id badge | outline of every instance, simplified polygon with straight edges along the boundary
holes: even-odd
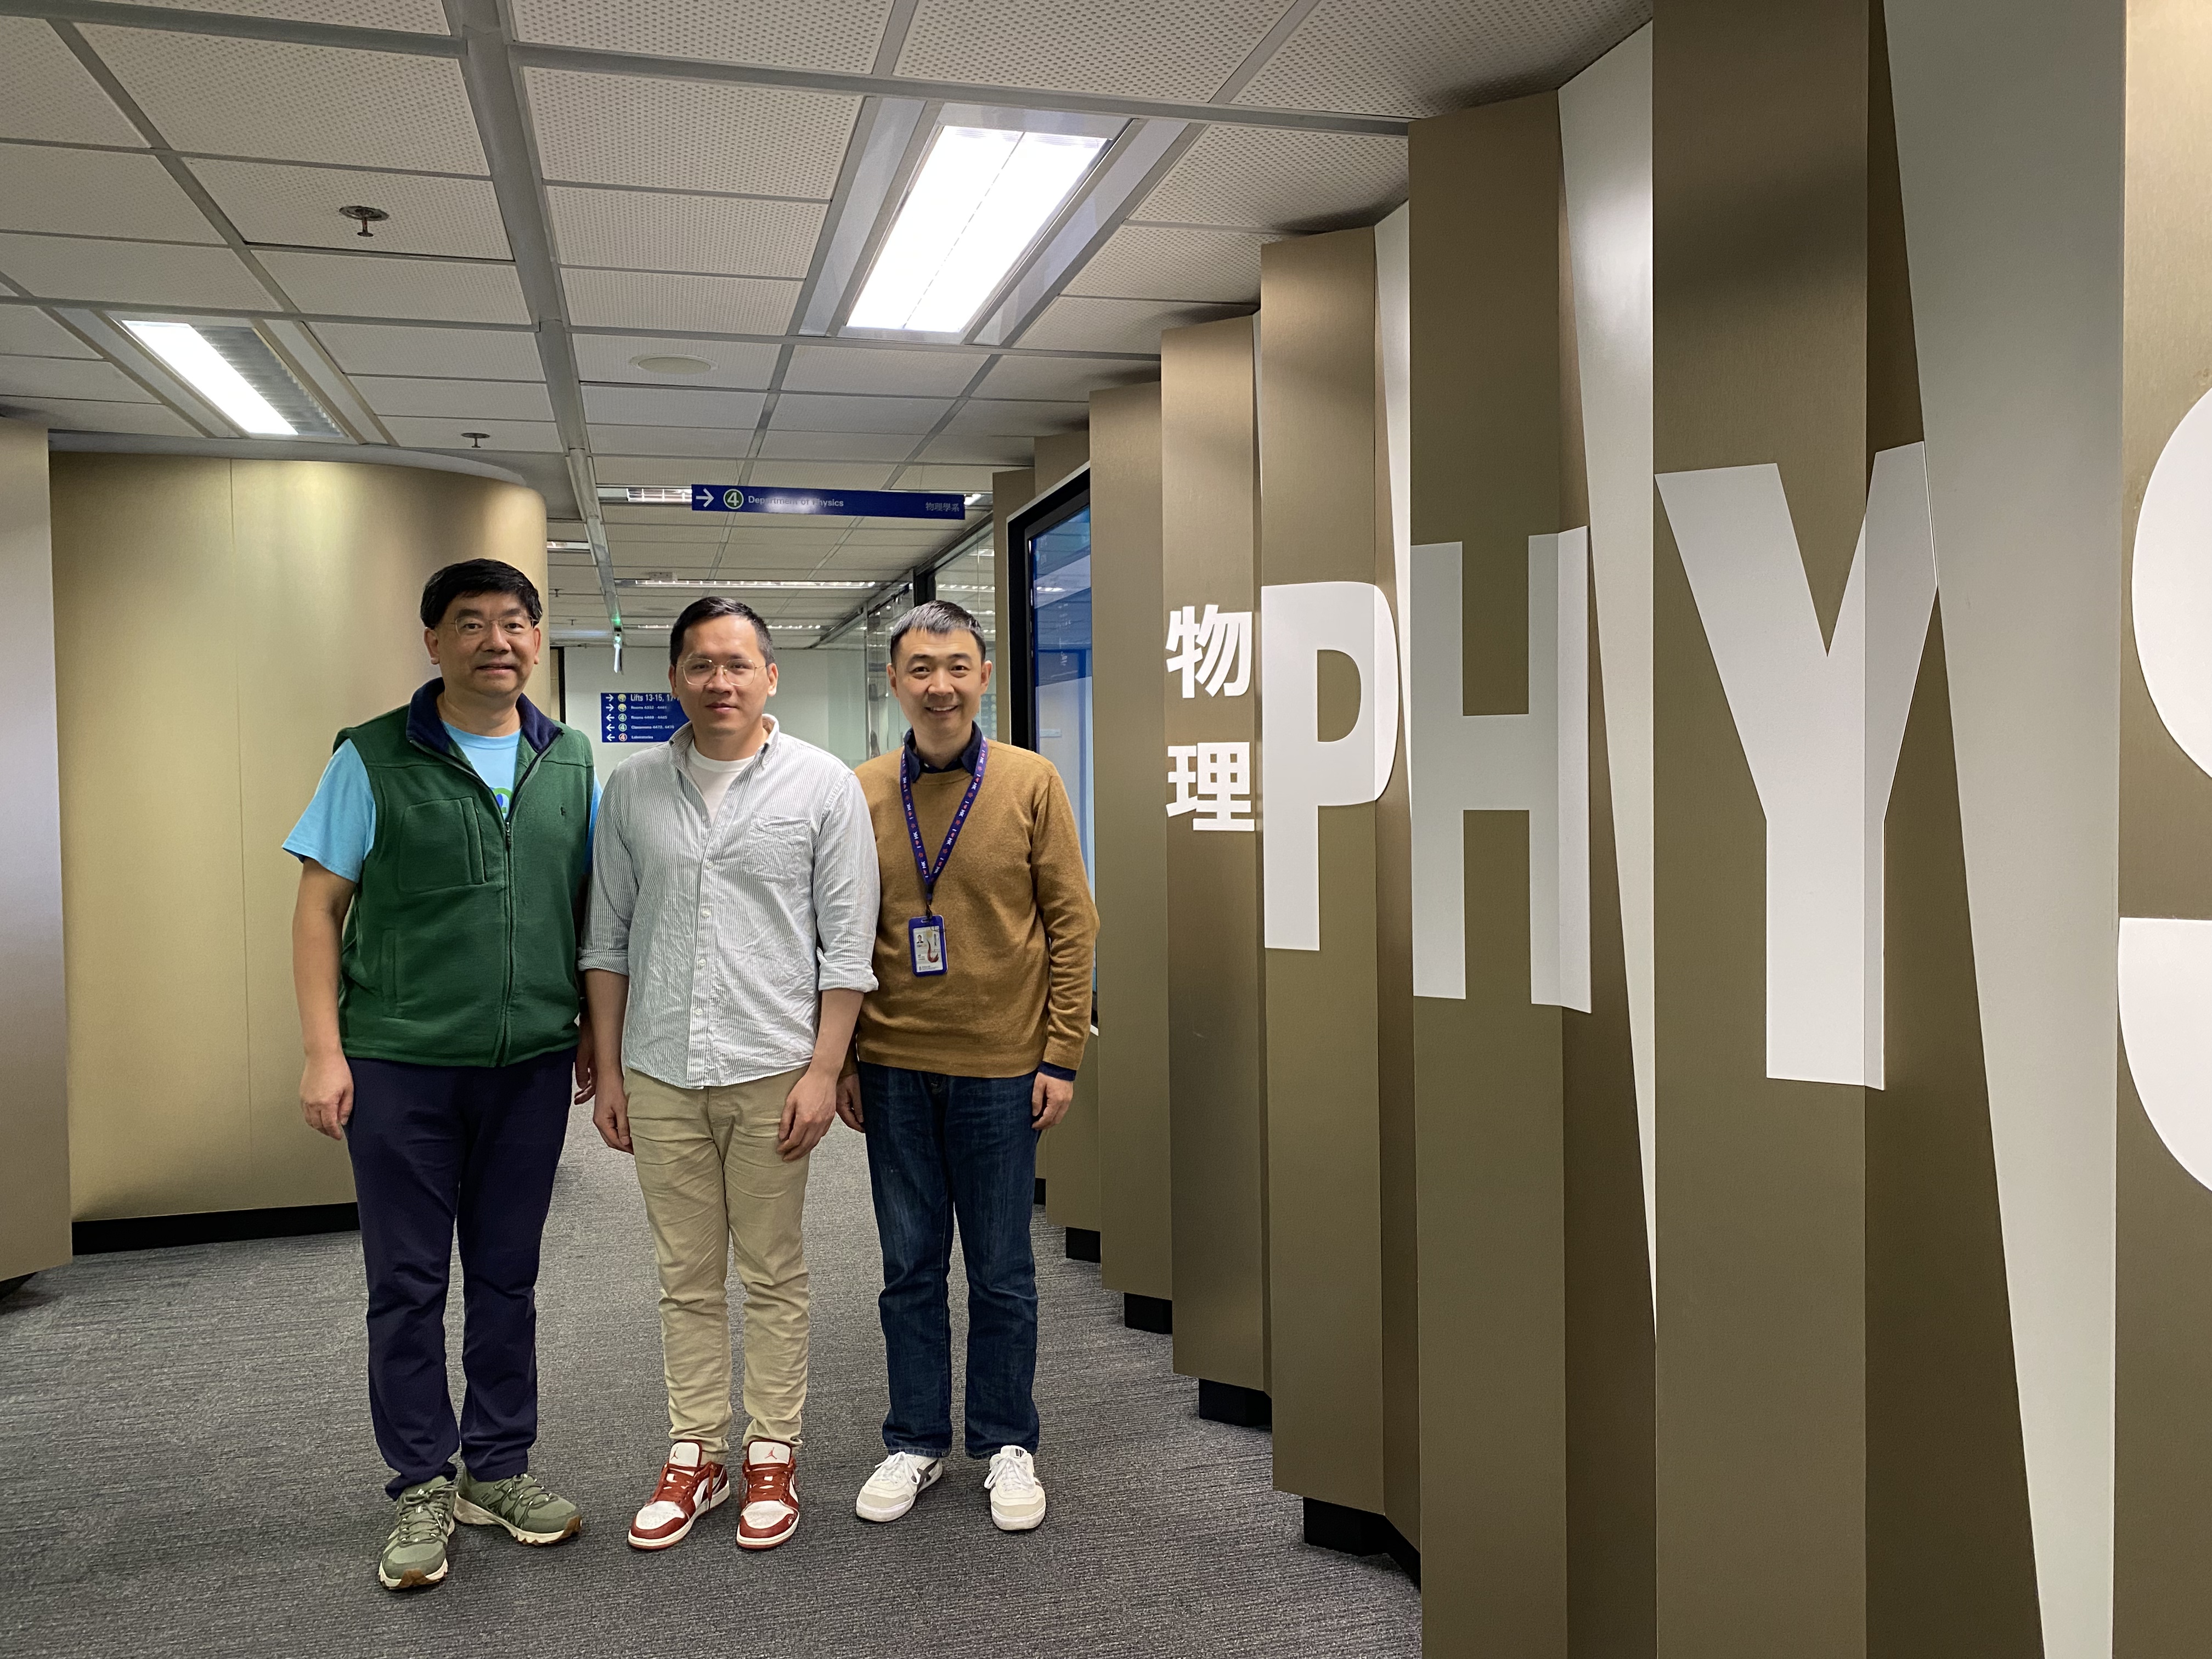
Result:
[[[913,969],[917,976],[943,975],[946,971],[943,918],[931,916],[909,920],[908,925]]]

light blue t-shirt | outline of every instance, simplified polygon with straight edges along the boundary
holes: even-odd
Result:
[[[375,801],[365,767],[349,740],[334,751],[307,808],[284,844],[285,851],[313,861],[348,881],[356,882],[375,836]],[[520,731],[500,737],[486,737],[464,732],[447,723],[444,728],[494,794],[503,815],[510,807],[520,737]]]

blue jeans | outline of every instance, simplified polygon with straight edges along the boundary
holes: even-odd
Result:
[[[1006,1444],[1036,1450],[1040,1427],[1033,1397],[1037,1327],[1036,1279],[1030,1237],[1037,1133],[1031,1123],[1033,1076],[978,1079],[864,1064],[860,1068],[872,1196],[884,1262],[879,1312],[886,1345],[890,1404],[883,1431],[886,1449],[938,1458],[951,1449],[950,1334],[947,1283],[956,1218],[969,1281],[969,1314],[965,1397],[966,1448],[970,1457],[988,1458]]]
[[[380,1450],[395,1474],[388,1494],[440,1474],[451,1478],[457,1450],[477,1478],[494,1481],[526,1472],[538,1425],[535,1293],[542,1236],[568,1117],[574,1048],[501,1067],[441,1067],[354,1058],[355,1106],[345,1135],[355,1176],[368,1294],[368,1324],[372,1419]],[[458,1425],[448,1393],[445,1321],[449,1267],[457,1235],[464,1275],[465,1406]]]

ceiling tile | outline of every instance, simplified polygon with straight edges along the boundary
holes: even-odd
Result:
[[[1304,233],[1374,222],[1406,198],[1407,141],[1401,137],[1214,125],[1209,128],[1154,191],[1139,204],[1134,216],[1139,220]]]
[[[811,432],[922,433],[930,429],[951,407],[950,400],[888,397],[786,393],[780,397],[770,420],[773,429]]]
[[[947,433],[979,434],[1025,437],[1062,431],[1087,424],[1090,407],[1086,402],[1038,401],[1012,401],[976,398],[963,404],[946,428]]]
[[[259,255],[264,265],[301,311],[312,313],[429,319],[465,322],[529,322],[530,314],[513,266],[505,264],[459,262],[316,252],[270,251]]]
[[[1389,0],[1387,27],[1377,27],[1376,0],[1322,0],[1236,101],[1255,105],[1422,117],[1558,87],[1651,18],[1651,0],[1563,0],[1470,6],[1463,0]]]
[[[265,309],[274,301],[228,248],[0,234],[0,272],[33,295],[113,304]]]
[[[327,167],[302,167],[266,163],[194,160],[188,164],[248,242],[328,247],[344,252],[369,251],[503,259],[510,254],[493,188],[488,179],[457,179]],[[344,205],[377,206],[392,216],[366,239],[337,210]]]
[[[222,239],[155,157],[148,153],[0,144],[0,229],[213,244]]]
[[[1157,353],[1160,332],[1165,328],[1213,319],[1235,313],[1222,307],[1202,307],[1146,301],[1067,297],[1055,299],[1022,337],[1020,343],[1028,347]],[[1146,379],[1158,377],[1156,367]]]
[[[168,9],[325,23],[348,27],[435,33],[447,33],[449,26],[439,0],[120,0],[124,4],[159,6]]]
[[[88,27],[83,33],[170,143],[182,151],[482,174],[487,168],[457,61],[447,58],[155,30]]]
[[[588,429],[594,454],[672,457],[696,456],[730,459],[744,457],[751,447],[753,433],[750,427],[742,429],[593,423]]]
[[[629,485],[741,483],[744,462],[734,459],[720,462],[695,459],[664,461],[625,458],[620,462],[618,472],[602,466],[598,472],[602,483]],[[613,509],[603,509],[611,514]]]
[[[326,322],[313,325],[313,331],[342,368],[350,374],[497,380],[536,380],[543,374],[534,332],[444,329]]]
[[[962,392],[988,358],[981,354],[918,351],[884,346],[863,345],[842,347],[797,346],[782,384],[787,391],[871,393],[950,397]]]
[[[818,203],[555,186],[549,192],[560,258],[567,264],[750,276],[803,277],[809,269],[826,209]]]
[[[649,77],[532,69],[524,72],[544,174],[548,179],[827,199],[832,192],[860,100],[839,94]]]
[[[775,345],[722,341],[629,336],[579,334],[571,336],[580,375],[586,381],[616,381],[679,388],[708,387],[762,389],[769,385],[781,349]],[[663,373],[638,367],[634,359],[659,356],[688,357],[708,365],[702,372],[684,374]]]
[[[26,414],[43,421],[52,429],[127,433],[195,437],[206,435],[166,405],[113,401],[97,401],[15,396],[0,392],[0,411]]]
[[[702,4],[697,0],[626,0],[619,6],[600,0],[513,0],[515,33],[520,40],[617,52],[863,74],[872,70],[892,0],[746,0],[743,5]]]
[[[1198,7],[1182,0],[1116,0],[1111,4],[1070,5],[1064,0],[921,0],[898,61],[898,74],[927,78],[1194,101],[1210,100],[1268,32],[1284,9],[1284,0],[1214,0]],[[988,72],[978,73],[979,55]]]
[[[1257,233],[1133,224],[1122,226],[1065,289],[1069,295],[1177,301],[1257,303],[1261,276],[1260,248],[1269,238]]]
[[[484,416],[495,419],[550,422],[555,417],[544,385],[504,380],[355,376],[352,382],[378,416],[470,417]]]
[[[42,312],[22,305],[0,305],[0,353],[18,356],[64,358],[95,358],[99,354]]]
[[[1161,370],[1156,362],[1116,359],[1012,356],[1001,357],[978,389],[980,395],[994,398],[1081,400],[1099,387],[1158,380]]]
[[[583,389],[586,417],[594,423],[703,427],[751,430],[757,424],[765,397],[759,392],[595,386]]]
[[[579,325],[662,330],[697,330],[720,332],[781,334],[788,325],[800,286],[796,281],[568,269],[562,273],[572,320]]]
[[[119,368],[106,361],[27,356],[0,356],[0,398],[12,395],[131,402],[155,402],[154,397]]]
[[[473,447],[463,434],[471,430],[485,434],[483,449],[560,453],[562,448],[556,425],[551,421],[541,422],[428,416],[392,416],[383,421],[397,443],[404,447],[470,452]]]
[[[966,493],[991,491],[993,471],[989,466],[971,466],[940,464],[923,464],[908,466],[898,479],[897,488],[940,491],[957,490]]]
[[[1030,441],[1021,437],[977,434],[946,434],[931,441],[923,453],[923,459],[975,465],[1012,467],[1028,465],[1032,459]]]
[[[0,17],[0,137],[138,147],[146,142],[44,20],[35,18]]]
[[[885,487],[891,470],[888,465],[828,462],[756,461],[750,483],[764,486],[810,487],[850,489],[878,489]]]
[[[897,461],[905,459],[914,450],[916,440],[913,434],[892,434],[771,430],[763,434],[759,453],[763,459],[812,460]]]

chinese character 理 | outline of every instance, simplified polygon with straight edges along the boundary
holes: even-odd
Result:
[[[1208,696],[1239,696],[1249,690],[1250,673],[1251,612],[1246,611],[1223,612],[1216,605],[1207,604],[1201,616],[1194,605],[1169,611],[1167,672],[1182,675],[1182,697],[1194,698],[1197,684],[1202,684]]]
[[[1168,780],[1174,795],[1164,809],[1170,817],[1196,813],[1194,828],[1200,830],[1251,831],[1255,826],[1251,817],[1250,744],[1245,741],[1168,746]]]

